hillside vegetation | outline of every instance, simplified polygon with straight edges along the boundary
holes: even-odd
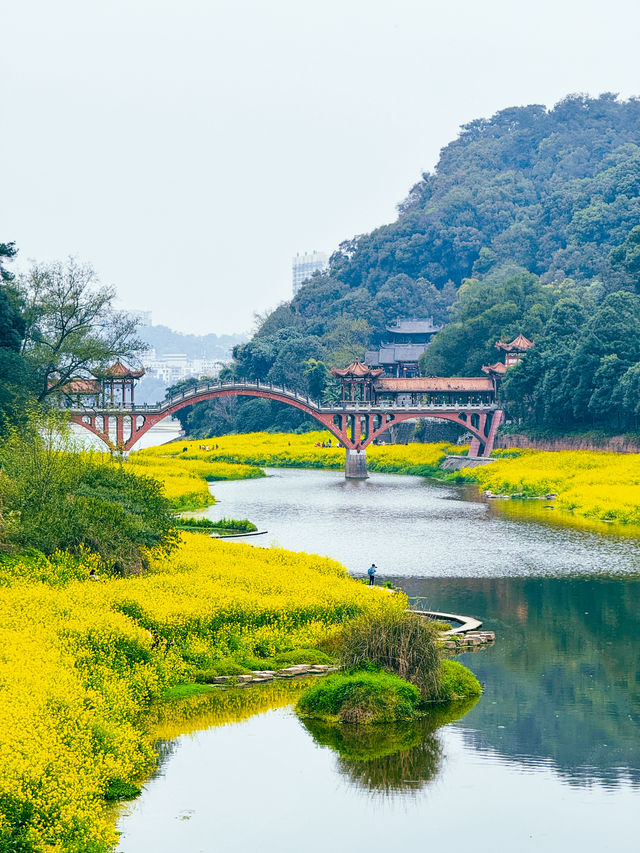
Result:
[[[463,126],[458,138],[444,147],[434,173],[425,173],[400,205],[396,221],[344,242],[332,256],[328,272],[315,274],[291,302],[285,303],[263,318],[252,340],[234,349],[236,376],[273,381],[318,397],[332,393],[326,366],[346,364],[384,336],[384,326],[399,317],[433,315],[436,321],[451,324],[438,336],[423,366],[425,372],[449,375],[478,372],[483,362],[496,360],[495,340],[522,332],[540,343],[534,375],[527,375],[527,393],[536,396],[516,413],[529,421],[557,426],[608,423],[607,402],[612,389],[629,367],[637,363],[635,343],[619,352],[620,335],[633,337],[638,309],[633,293],[640,282],[640,219],[640,100],[621,101],[609,94],[594,98],[570,96],[549,110],[539,105],[510,108]],[[195,435],[298,427],[303,416],[266,400],[208,404],[180,413],[185,428]],[[576,386],[576,372],[587,369],[576,400],[558,409],[556,398]],[[568,353],[577,355],[565,387],[556,376]],[[549,385],[556,397],[546,408],[540,400]],[[634,372],[616,393],[624,397],[635,378]],[[637,416],[626,403],[625,424]],[[516,401],[520,392],[512,391],[507,399]],[[593,383],[601,392],[586,394]],[[621,312],[623,326],[614,329]]]

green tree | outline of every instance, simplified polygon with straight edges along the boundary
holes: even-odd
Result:
[[[0,435],[5,433],[10,424],[18,422],[23,419],[29,407],[34,389],[34,378],[33,373],[21,353],[26,327],[21,300],[13,284],[14,274],[7,270],[3,262],[14,257],[17,252],[13,243],[0,244]]]
[[[305,363],[304,368],[307,383],[308,393],[315,400],[321,400],[330,377],[329,370],[324,362],[310,357]]]
[[[610,256],[612,263],[616,266],[623,269],[631,278],[634,282],[636,289],[640,291],[640,224],[630,230],[625,240],[620,246],[616,247],[611,251]]]
[[[17,250],[15,247],[15,243],[11,242],[7,243],[0,243],[0,281],[5,282],[14,280],[14,273],[13,273],[6,269],[5,265],[6,261],[12,259],[17,254]]]
[[[106,366],[118,358],[137,360],[146,347],[135,335],[137,322],[125,312],[116,311],[113,306],[115,292],[114,288],[101,286],[93,269],[70,258],[66,261],[49,264],[34,264],[29,271],[18,279],[18,288],[24,304],[25,330],[22,352],[34,370],[38,383],[37,398],[41,403],[51,394],[59,393],[70,380],[78,376],[88,375],[92,369]]]

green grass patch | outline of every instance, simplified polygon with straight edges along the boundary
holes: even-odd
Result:
[[[217,531],[242,532],[253,532],[257,530],[257,526],[247,519],[230,519],[224,518],[216,521],[206,518],[178,518],[176,521],[176,527],[181,530],[200,532]]]
[[[209,685],[200,683],[183,683],[174,686],[166,690],[163,694],[162,698],[166,700],[182,699],[208,692],[212,689]]]
[[[308,648],[301,648],[279,653],[271,657],[243,657],[240,662],[249,669],[254,670],[275,670],[298,664],[325,664],[330,665],[335,663],[335,659],[331,658],[328,654],[318,649]]]
[[[363,724],[384,723],[412,719],[416,714],[420,698],[420,693],[416,686],[390,673],[379,671],[355,671],[343,673],[337,673],[322,679],[307,690],[299,699],[297,709],[300,714],[329,722],[356,723]]]
[[[476,677],[467,667],[456,661],[444,659],[441,664],[441,675],[438,701],[457,701],[479,696],[482,692],[482,686]]]
[[[130,800],[136,798],[141,792],[140,787],[119,777],[115,777],[110,780],[104,793],[105,800],[110,801],[115,801]]]

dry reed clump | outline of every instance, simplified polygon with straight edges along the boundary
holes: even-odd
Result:
[[[420,617],[408,612],[389,612],[358,617],[346,626],[342,635],[340,651],[340,661],[343,666],[351,668],[361,668],[369,664],[374,664],[416,685],[423,699],[436,698],[440,690],[441,667],[437,630]]]

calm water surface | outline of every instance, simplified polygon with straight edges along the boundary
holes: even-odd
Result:
[[[122,853],[193,851],[371,851],[469,844],[477,851],[636,851],[640,803],[640,542],[501,517],[500,509],[469,498],[469,493],[410,477],[374,475],[364,483],[346,483],[339,472],[279,471],[266,480],[213,484],[220,503],[206,511],[212,517],[247,517],[270,533],[248,541],[259,547],[271,544],[333,556],[361,575],[372,560],[411,595],[435,608],[479,616],[498,636],[494,647],[460,657],[486,685],[479,703],[453,722],[431,721],[384,736],[403,747],[397,751],[360,743],[336,743],[330,732],[303,725],[288,708],[269,711],[239,723],[185,735],[164,748],[161,767],[120,822]]]

